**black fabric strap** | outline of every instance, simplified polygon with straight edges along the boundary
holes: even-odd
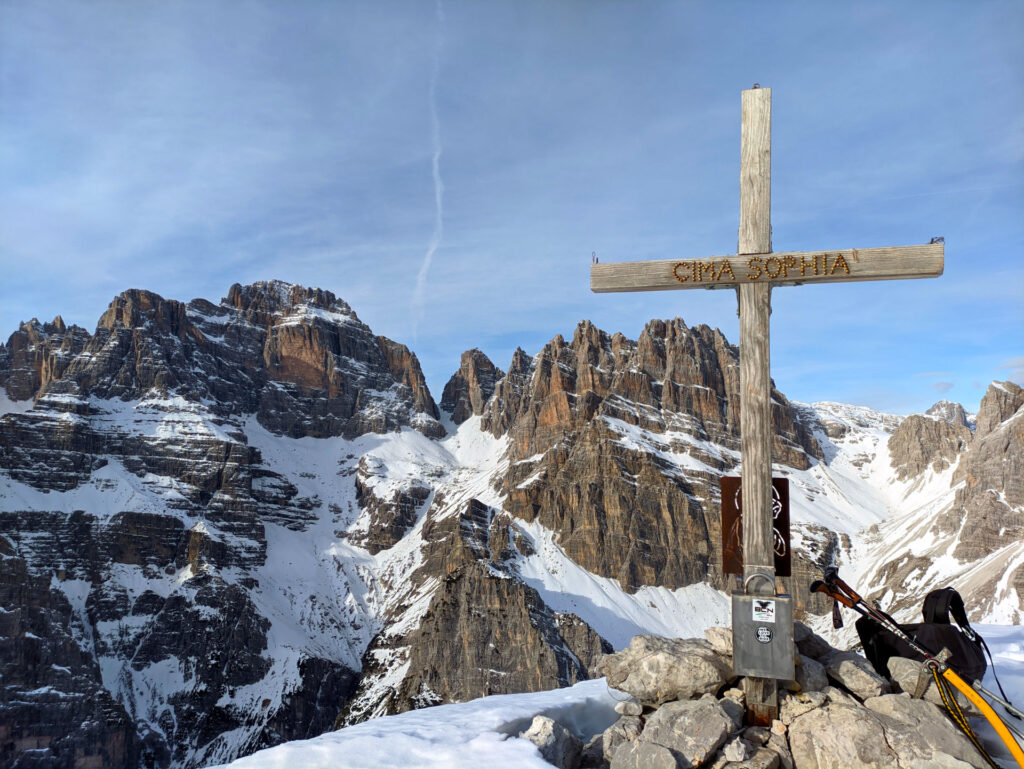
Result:
[[[953,594],[960,598],[954,589],[948,587],[931,591],[924,599],[922,610],[924,622],[931,624],[950,624],[949,612]],[[960,599],[961,612],[963,612],[963,606],[962,599]]]
[[[950,615],[969,640],[980,645],[988,659],[995,680],[1001,695],[1006,701],[1010,702],[997,676],[994,660],[987,644],[981,635],[972,628],[967,617],[965,606],[962,598],[956,590],[951,587],[947,587],[930,592],[926,597],[924,602],[923,611],[925,622],[939,624],[950,624]],[[1011,714],[1015,718],[1019,718],[1015,715]]]

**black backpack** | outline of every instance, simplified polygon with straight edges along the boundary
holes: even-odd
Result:
[[[925,598],[923,606],[923,623],[899,625],[906,634],[931,654],[938,655],[945,647],[951,654],[947,663],[967,681],[981,681],[987,669],[985,656],[987,646],[982,638],[969,626],[962,597],[951,587],[931,591]],[[923,657],[901,639],[868,617],[861,617],[855,624],[864,649],[864,654],[880,675],[889,679],[888,660],[895,655],[922,662]],[[950,623],[951,614],[956,626]]]

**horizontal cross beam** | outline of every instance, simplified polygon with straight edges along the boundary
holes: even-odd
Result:
[[[944,247],[942,242],[924,245],[807,252],[787,252],[736,255],[685,260],[664,260],[637,262],[599,263],[591,266],[591,291],[600,293],[611,292],[729,288],[748,283],[767,282],[774,286],[824,282],[845,282],[939,277],[944,269]]]

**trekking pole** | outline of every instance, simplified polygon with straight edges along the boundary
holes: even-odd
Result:
[[[1024,713],[1011,703],[995,694],[991,691],[982,685],[978,680],[972,682],[972,687],[980,693],[987,695],[991,699],[997,702],[1001,705],[1011,714],[1020,720],[1024,720]]]
[[[886,613],[867,604],[860,595],[838,577],[837,571],[833,567],[825,571],[826,581],[816,580],[810,585],[810,591],[823,593],[864,616],[877,622],[902,640],[923,657],[925,666],[931,671],[947,711],[989,764],[998,769],[994,761],[980,744],[955,698],[950,697],[947,688],[950,684],[958,690],[971,702],[993,727],[1019,766],[1024,769],[1024,751],[1007,726],[986,700],[969,685],[946,663],[938,659],[915,641]],[[945,687],[940,677],[948,682]]]

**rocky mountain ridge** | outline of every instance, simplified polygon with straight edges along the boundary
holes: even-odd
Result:
[[[92,334],[62,321],[25,323],[0,349],[0,659],[1,765],[200,766],[375,715],[495,693],[550,688],[585,678],[592,658],[642,632],[689,636],[726,619],[729,578],[721,573],[718,478],[739,468],[737,351],[719,331],[675,321],[651,321],[636,342],[581,322],[570,341],[557,336],[534,357],[518,350],[505,373],[478,351],[466,352],[437,409],[411,351],[370,331],[345,302],[322,290],[273,282],[233,287],[218,306],[199,299],[185,304],[133,289],[115,298]],[[1012,471],[1021,455],[1019,387],[990,387],[973,435],[951,407],[906,420],[833,404],[801,405],[773,392],[775,472],[791,478],[796,568],[792,588],[801,612],[824,609],[798,589],[824,562],[879,562],[872,584],[899,588],[905,552],[878,545],[863,559],[858,531],[887,522],[908,501],[979,523],[951,545],[966,569],[985,563],[967,599],[991,612],[1019,612],[1021,568],[1000,572],[989,550],[1023,507]],[[985,605],[980,595],[1005,577],[1006,587]],[[917,582],[897,596],[911,605]],[[957,487],[935,495],[942,478]]]

